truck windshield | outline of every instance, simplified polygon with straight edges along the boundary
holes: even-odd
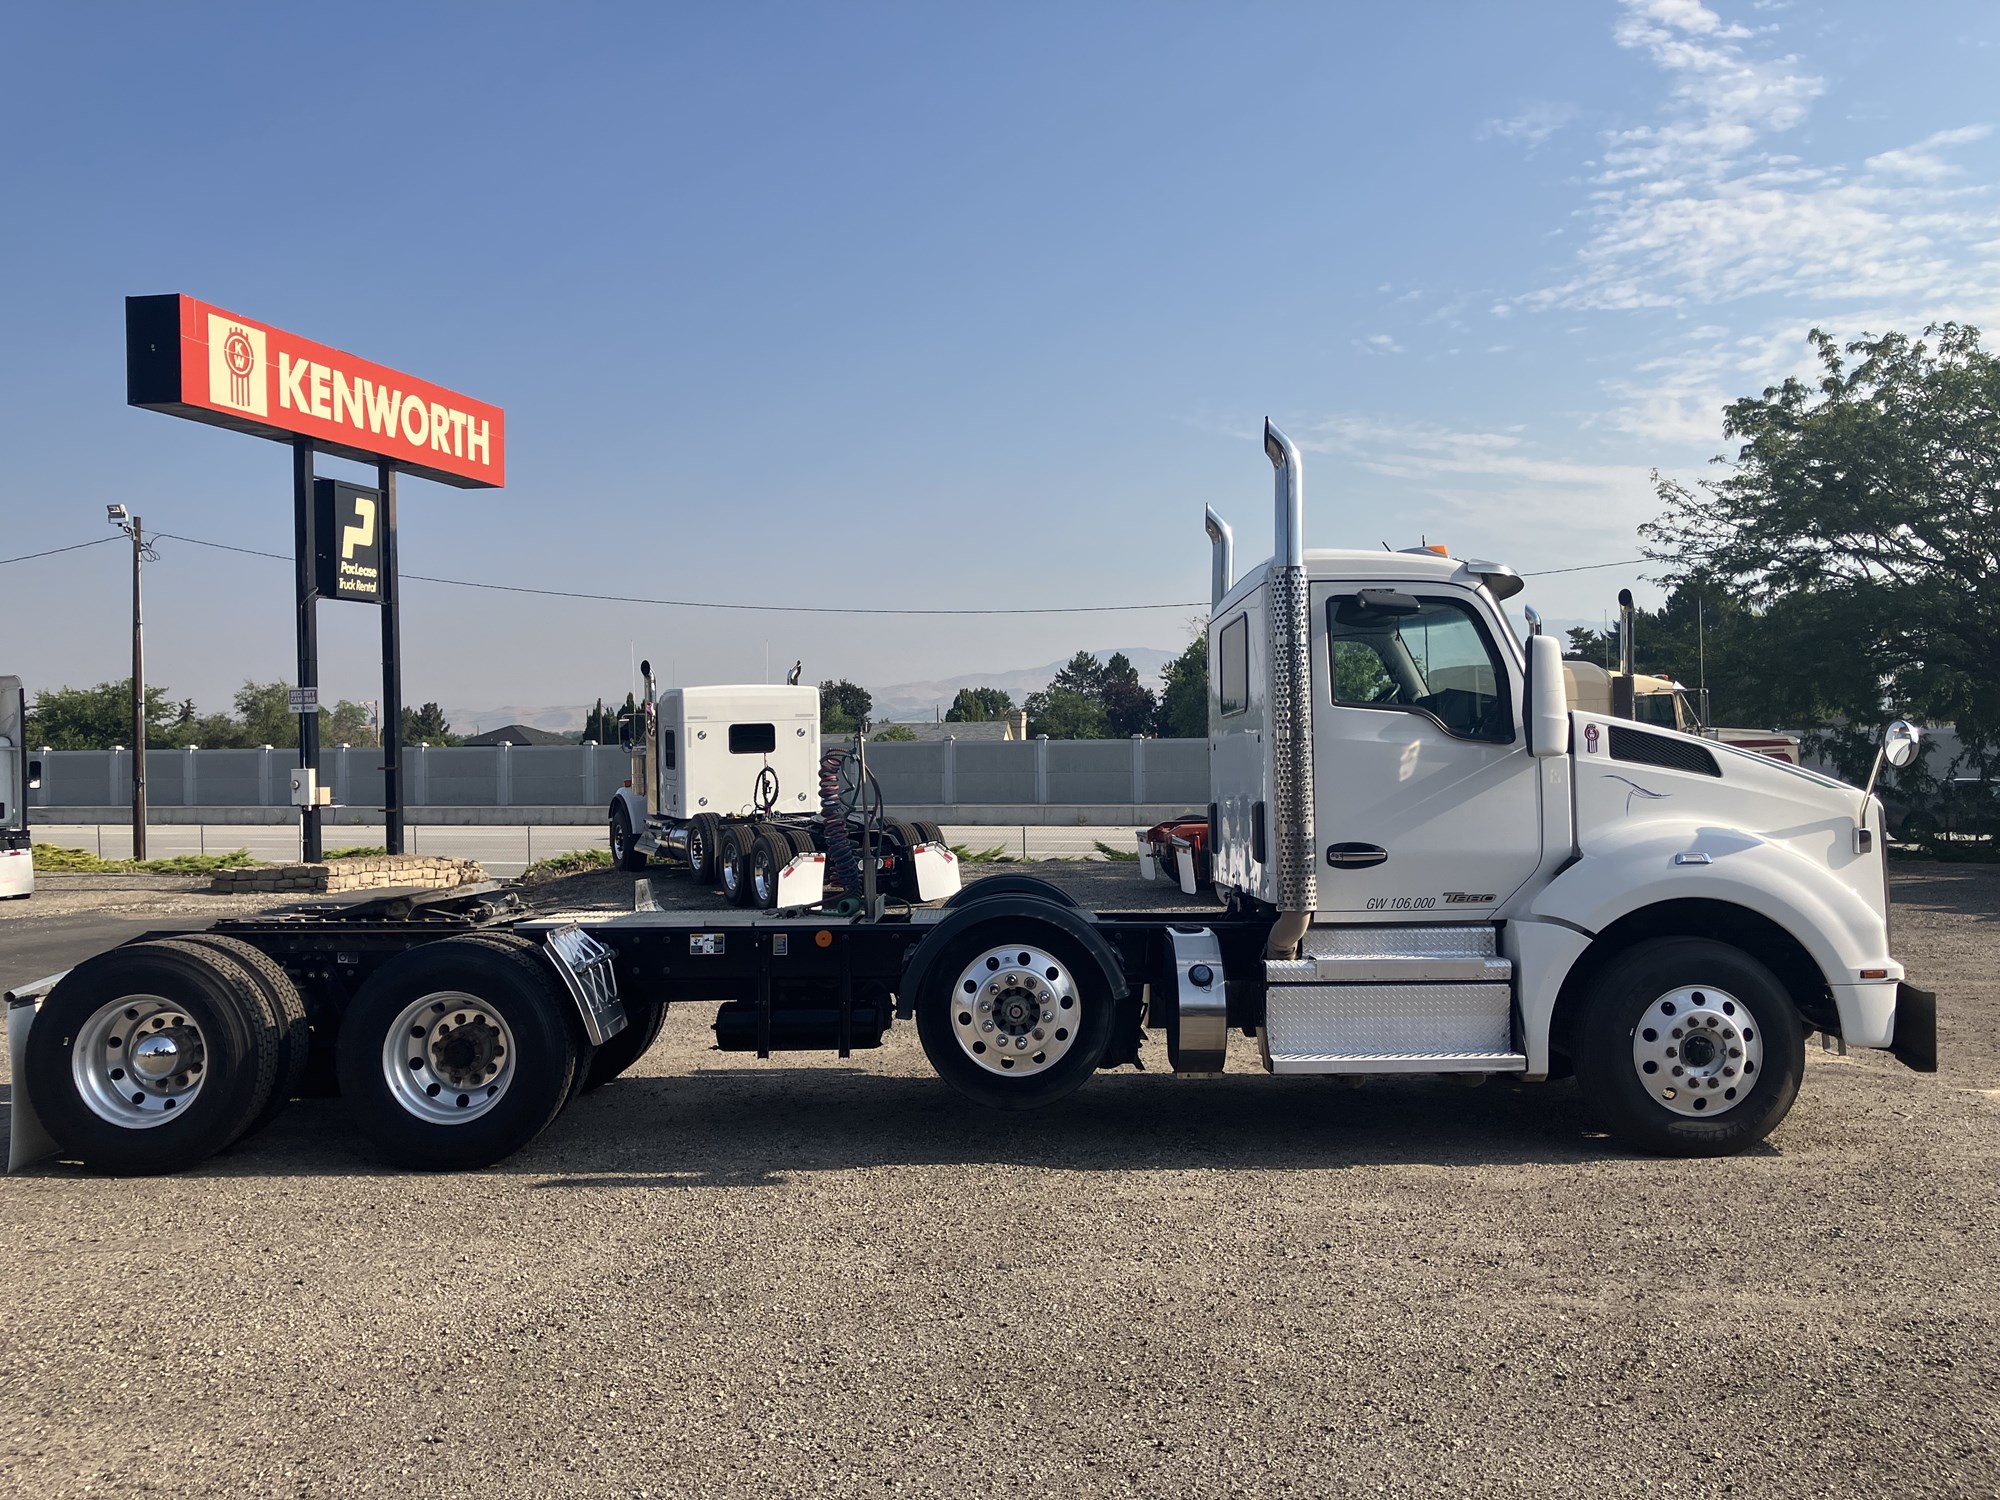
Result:
[[[1328,608],[1334,702],[1342,706],[1413,711],[1426,715],[1454,736],[1506,743],[1515,737],[1504,668],[1489,635],[1468,607],[1456,600],[1433,598],[1418,599],[1415,611],[1378,609],[1356,594],[1331,598]]]

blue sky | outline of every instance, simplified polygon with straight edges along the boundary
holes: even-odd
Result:
[[[731,603],[972,607],[1194,601],[1206,594],[1205,502],[1236,523],[1241,556],[1268,549],[1270,477],[1256,435],[1267,411],[1308,449],[1308,544],[1409,546],[1423,537],[1534,572],[1634,557],[1652,469],[1694,474],[1721,446],[1719,407],[1798,368],[1813,324],[1843,335],[2000,311],[2000,10],[1988,4],[1552,3],[1341,5],[15,7],[5,26],[5,362],[0,368],[0,557],[95,537],[114,499],[160,530],[289,553],[289,470],[280,447],[123,406],[122,297],[184,291],[506,407],[511,484],[495,494],[404,483],[404,568],[421,574]],[[623,692],[633,646],[691,682],[761,677],[765,660],[878,684],[1029,665],[1087,647],[1182,644],[1195,611],[942,620],[763,614],[542,600],[411,583],[405,613],[407,695],[464,705],[573,703]],[[280,564],[166,543],[149,576],[151,678],[214,708],[241,679],[291,675],[290,573]],[[123,558],[110,545],[0,569],[0,666],[39,686],[122,676],[126,649]],[[364,606],[322,607],[325,695],[375,696],[375,617]],[[1593,618],[1639,568],[1543,577],[1527,596],[1555,618]]]

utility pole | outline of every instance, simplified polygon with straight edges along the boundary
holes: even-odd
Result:
[[[129,516],[123,504],[107,505],[108,521],[128,536],[132,543],[132,745],[133,757],[132,798],[132,857],[137,861],[147,858],[146,736],[145,687],[143,635],[142,573],[147,554],[141,517]]]

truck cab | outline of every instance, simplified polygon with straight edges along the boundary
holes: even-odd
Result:
[[[1304,550],[1298,452],[1269,427],[1266,446],[1278,473],[1277,555],[1233,578],[1226,527],[1211,515],[1216,585],[1209,640],[1213,882],[1231,909],[1270,914],[1259,1047],[1272,1072],[1591,1073],[1599,1101],[1623,1112],[1622,1133],[1663,1145],[1680,1126],[1719,1140],[1788,1105],[1797,1080],[1766,1091],[1757,1071],[1792,1073],[1807,1031],[1934,1060],[1934,1022],[1890,951],[1882,806],[1869,791],[1678,729],[1570,708],[1560,651],[1552,637],[1517,638],[1501,606],[1523,586],[1510,568],[1417,551]],[[1669,1020],[1697,1016],[1699,1036]]]

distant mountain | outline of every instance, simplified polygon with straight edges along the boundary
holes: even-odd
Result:
[[[909,682],[869,688],[873,701],[872,714],[877,721],[911,721],[931,719],[949,709],[960,688],[995,687],[1008,691],[1019,706],[1029,694],[1045,689],[1065,663],[1058,660],[1038,667],[968,674],[932,681]],[[1159,671],[1179,653],[1156,648],[1126,647],[1093,652],[1102,662],[1121,649],[1138,671],[1142,682],[1156,693],[1161,687]]]

